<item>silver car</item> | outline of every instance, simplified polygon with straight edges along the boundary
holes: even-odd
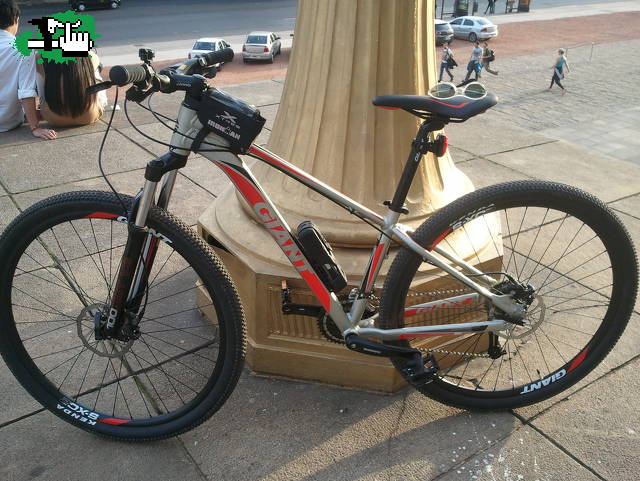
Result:
[[[463,16],[455,19],[449,23],[453,29],[455,37],[467,39],[472,42],[489,39],[498,36],[498,27],[484,17],[467,16]]]
[[[453,29],[451,27],[448,22],[439,19],[435,19],[435,25],[436,45],[440,45],[446,42],[451,41],[454,35]]]
[[[243,60],[245,63],[251,60],[266,60],[270,63],[273,63],[275,56],[281,53],[281,37],[272,32],[251,32],[247,37],[242,49]]]

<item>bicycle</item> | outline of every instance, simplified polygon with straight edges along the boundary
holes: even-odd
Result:
[[[422,119],[398,186],[384,216],[354,201],[262,147],[252,144],[265,122],[256,108],[209,86],[199,73],[228,58],[229,51],[214,52],[156,73],[150,65],[151,52],[141,51],[142,65],[113,67],[109,80],[91,89],[130,85],[124,105],[149,99],[148,109],[173,132],[168,152],[147,164],[143,189],[134,198],[113,192],[88,191],[61,194],[36,203],[17,217],[0,237],[0,347],[4,360],[24,388],[48,410],[79,428],[113,438],[135,441],[167,438],[197,426],[217,411],[231,394],[242,371],[246,342],[244,313],[234,284],[213,249],[167,209],[178,169],[185,166],[190,152],[199,152],[224,171],[318,299],[319,306],[294,304],[287,286],[282,286],[282,311],[315,317],[325,337],[361,354],[387,357],[407,381],[422,393],[444,403],[468,409],[507,409],[534,403],[558,394],[584,377],[606,356],[623,332],[632,311],[637,291],[637,260],[630,236],[612,211],[592,195],[566,185],[537,181],[512,182],[479,189],[445,206],[414,230],[397,222],[406,211],[403,204],[423,154],[444,155],[447,139],[438,133],[448,122],[463,122],[496,104],[496,96],[475,83],[460,91],[441,83],[427,96],[379,96],[372,102],[379,107],[408,111]],[[239,155],[252,155],[341,206],[380,232],[361,282],[352,289],[319,230],[307,221],[294,233]],[[175,128],[151,109],[151,94],[185,91]],[[375,285],[382,265],[394,245],[400,246],[382,287]]]

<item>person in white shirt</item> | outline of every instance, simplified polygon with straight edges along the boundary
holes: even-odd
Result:
[[[57,133],[53,130],[40,127],[38,114],[36,108],[36,98],[38,94],[36,84],[36,59],[34,54],[24,58],[15,48],[15,38],[18,28],[20,12],[15,0],[0,0],[0,132],[5,132],[13,129],[21,125],[26,117],[28,123],[34,136],[47,140],[57,139]]]

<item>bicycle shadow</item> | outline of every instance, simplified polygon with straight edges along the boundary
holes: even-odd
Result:
[[[409,389],[390,395],[375,394],[320,385],[262,378],[244,375],[235,392],[221,411],[199,428],[182,436],[187,449],[210,479],[278,481],[285,480],[308,481],[319,479],[370,479],[387,478],[430,479],[437,476],[488,448],[496,449],[520,423],[509,413],[472,413],[443,405]]]

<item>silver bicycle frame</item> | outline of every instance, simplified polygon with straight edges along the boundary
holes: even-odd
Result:
[[[374,247],[355,300],[350,311],[346,313],[336,294],[326,288],[306,257],[287,223],[253,175],[243,160],[233,153],[213,148],[206,144],[229,145],[224,139],[210,132],[199,152],[226,174],[250,206],[320,302],[325,310],[344,334],[352,333],[383,340],[393,340],[470,332],[497,331],[513,327],[512,323],[502,320],[414,327],[398,329],[381,329],[360,326],[360,322],[383,261],[386,257],[393,238],[416,253],[425,261],[439,268],[472,289],[476,293],[410,306],[404,312],[409,315],[449,307],[455,303],[477,299],[481,296],[510,316],[517,318],[522,317],[522,310],[508,295],[495,295],[488,288],[498,282],[437,245],[425,250],[410,237],[411,228],[398,223],[399,213],[389,210],[384,217],[335,190],[326,184],[262,147],[252,145],[248,153],[345,208],[352,213],[378,226],[383,233]],[[190,155],[192,142],[202,127],[195,111],[181,104],[176,129],[171,140],[172,150],[183,155]],[[135,225],[143,226],[150,206],[155,197],[156,183],[147,181],[144,186]],[[172,192],[176,170],[164,175],[162,188],[157,204],[166,209]],[[466,276],[461,270],[477,276],[483,285]],[[438,255],[460,268],[460,270],[441,260]]]

